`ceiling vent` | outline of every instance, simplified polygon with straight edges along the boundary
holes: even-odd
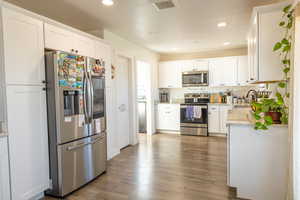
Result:
[[[156,9],[160,11],[161,10],[172,8],[174,8],[176,5],[174,1],[172,0],[157,0],[153,2],[153,6],[154,5]]]

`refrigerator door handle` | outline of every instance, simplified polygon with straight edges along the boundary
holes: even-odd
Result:
[[[87,122],[88,124],[88,120],[87,105],[87,77],[86,72],[84,72],[83,83],[83,110],[86,124]]]
[[[94,107],[93,103],[94,99],[94,89],[92,81],[92,77],[91,73],[89,73],[90,77],[89,76],[90,80],[90,109],[91,107],[90,114],[90,123],[92,123],[93,117],[93,116],[94,110],[93,112]]]

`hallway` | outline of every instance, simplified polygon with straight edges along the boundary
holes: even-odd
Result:
[[[122,150],[121,154],[109,161],[108,166],[107,173],[87,186],[67,197],[70,200],[170,200],[219,200],[234,199],[235,192],[226,186],[226,138],[212,137],[201,137],[185,136],[166,134],[158,134],[151,137],[141,134],[139,145],[128,147]],[[52,198],[47,197],[46,200],[52,200]]]

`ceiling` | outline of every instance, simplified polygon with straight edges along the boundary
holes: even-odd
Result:
[[[209,51],[211,50],[242,47],[246,45],[246,37],[252,8],[258,5],[267,4],[277,0],[178,0],[178,7],[159,11],[152,5],[152,0],[114,0],[115,4],[110,7],[103,6],[100,0],[5,0],[7,1],[53,19],[88,32],[98,30],[107,29],[129,40],[159,53],[171,53]],[[218,28],[217,24],[224,21],[227,22],[227,26],[223,28]],[[225,46],[224,42],[230,42],[230,44]]]

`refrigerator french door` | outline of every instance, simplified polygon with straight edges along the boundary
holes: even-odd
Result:
[[[102,124],[94,119],[94,97],[99,94],[94,91],[94,87],[92,79],[92,74],[89,67],[88,58],[59,51],[51,51],[45,53],[46,69],[47,111],[48,119],[48,126],[50,158],[50,178],[52,182],[52,188],[45,193],[57,197],[63,197],[84,185],[98,176],[106,170],[106,133],[105,122]],[[100,132],[94,130],[99,127],[103,127]],[[103,118],[106,118],[103,111]]]

